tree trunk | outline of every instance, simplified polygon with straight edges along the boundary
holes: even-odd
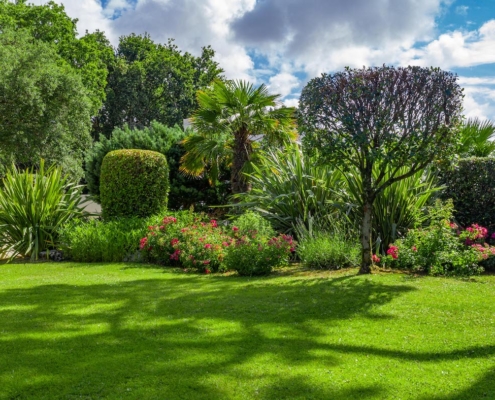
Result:
[[[252,147],[248,137],[248,133],[245,129],[235,133],[234,141],[233,162],[231,170],[231,188],[233,194],[246,192],[250,190],[251,186],[241,172],[242,168],[244,167],[245,163],[249,161],[252,151]]]
[[[374,197],[372,186],[372,165],[362,174],[363,194],[363,218],[361,228],[361,245],[362,249],[361,266],[358,274],[367,274],[371,273],[372,255],[371,243],[372,231],[372,216]]]
[[[372,224],[372,202],[366,201],[364,205],[363,212],[363,219],[361,229],[361,243],[362,249],[361,266],[358,274],[367,274],[371,273],[371,246]]]

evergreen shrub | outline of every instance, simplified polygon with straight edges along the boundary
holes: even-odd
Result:
[[[147,217],[158,213],[166,207],[169,187],[169,172],[166,158],[162,153],[144,150],[116,150],[107,154],[103,160],[100,179],[100,195],[102,210],[102,216],[105,220],[117,217]]]

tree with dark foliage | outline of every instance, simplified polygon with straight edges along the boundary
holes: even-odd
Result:
[[[360,273],[371,273],[371,255],[372,209],[374,200],[380,192],[394,183],[410,176],[423,169],[435,159],[443,159],[455,152],[463,95],[455,74],[438,69],[417,67],[397,68],[384,66],[376,68],[350,69],[331,75],[324,74],[310,81],[302,92],[299,108],[299,126],[304,135],[304,146],[311,152],[316,152],[323,162],[332,163],[344,169],[346,165],[353,165],[360,175],[362,186],[361,206],[363,210],[361,228],[362,259]],[[380,166],[380,173],[373,177],[374,165]],[[403,166],[409,167],[404,171]]]

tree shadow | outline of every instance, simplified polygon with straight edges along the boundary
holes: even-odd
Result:
[[[478,357],[480,353],[495,355],[494,345],[448,353],[414,354],[368,346],[354,346],[325,343],[320,340],[327,333],[323,327],[331,328],[357,316],[370,320],[387,321],[394,317],[379,311],[380,307],[415,289],[406,285],[385,285],[376,280],[344,276],[332,279],[290,279],[281,281],[272,277],[252,278],[184,275],[160,279],[149,279],[81,285],[55,284],[4,290],[0,294],[0,398],[183,398],[206,399],[241,398],[248,391],[253,398],[274,399],[289,398],[339,399],[388,398],[386,387],[375,383],[362,387],[343,388],[329,383],[315,387],[307,376],[285,376],[287,368],[302,366],[317,361],[322,367],[333,368],[341,363],[338,354],[361,353],[403,360],[432,361],[442,359]],[[268,366],[263,362],[267,357],[279,363]],[[248,369],[253,365],[260,365],[260,371]]]

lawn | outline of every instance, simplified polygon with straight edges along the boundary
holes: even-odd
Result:
[[[40,264],[0,265],[0,399],[9,399],[404,399],[495,399],[495,276],[486,276],[465,280],[386,274],[355,276],[356,269],[339,273],[307,272],[294,268],[266,278],[186,274],[176,270],[125,264]]]

